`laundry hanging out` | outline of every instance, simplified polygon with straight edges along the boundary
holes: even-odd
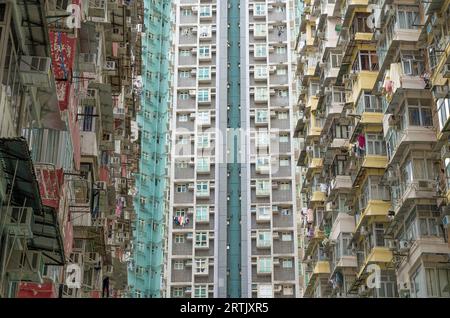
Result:
[[[180,226],[184,226],[188,224],[189,224],[190,220],[188,216],[175,216],[173,220],[175,224]]]

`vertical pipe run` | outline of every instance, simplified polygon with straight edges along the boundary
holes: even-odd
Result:
[[[228,106],[228,112],[227,116],[228,122],[228,143],[227,147],[228,153],[228,162],[227,167],[228,179],[228,200],[227,204],[228,216],[228,262],[227,269],[228,273],[227,292],[228,297],[236,298],[241,297],[241,222],[241,204],[240,199],[241,193],[240,166],[239,157],[240,147],[239,143],[240,139],[240,0],[228,0],[228,7],[228,90],[227,94]]]

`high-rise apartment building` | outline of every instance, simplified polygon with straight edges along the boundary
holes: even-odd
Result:
[[[294,5],[288,1],[212,1],[185,0],[176,2],[175,59],[172,117],[171,185],[168,251],[168,297],[298,297],[297,244],[295,178],[296,167],[292,142],[294,129],[293,112],[295,85],[290,75],[293,71],[292,62],[294,15]]]
[[[304,144],[297,163],[305,168],[302,190],[307,205],[303,210],[304,251],[302,274],[305,278],[304,297],[449,297],[450,269],[449,262],[448,227],[448,134],[445,129],[448,119],[448,1],[382,1],[325,0],[320,1],[305,1],[297,50],[299,55],[298,78],[301,85],[297,107],[304,114],[298,121],[295,132]]]
[[[168,222],[168,182],[169,172],[168,167],[170,147],[169,128],[169,123],[171,96],[171,66],[172,60],[171,56],[172,10],[172,1],[144,1],[144,27],[142,39],[142,78],[141,105],[137,118],[139,130],[140,150],[139,172],[136,176],[136,195],[134,199],[134,206],[137,214],[135,222],[133,237],[133,252],[128,275],[131,296],[138,298],[150,298],[161,297],[165,295],[165,276],[167,272],[165,266],[166,226]]]

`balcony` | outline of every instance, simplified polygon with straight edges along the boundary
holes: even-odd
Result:
[[[355,215],[356,221],[356,225],[355,232],[358,232],[361,228],[361,227],[369,222],[369,220],[372,222],[387,222],[388,220],[387,216],[389,211],[391,207],[391,201],[385,201],[373,199],[370,199],[365,207],[360,214]]]
[[[410,145],[423,143],[427,143],[434,144],[436,141],[436,134],[433,127],[407,126],[406,129],[401,130],[393,129],[389,132],[386,138],[388,146],[388,156],[390,165],[400,162],[405,151]]]
[[[412,180],[414,181],[403,182],[399,185],[393,186],[392,193],[393,193],[392,204],[396,215],[401,212],[403,212],[403,208],[407,208],[408,206],[407,202],[422,199],[423,202],[426,199],[431,200],[435,200],[437,194],[436,181],[434,180]]]
[[[317,173],[321,172],[320,171],[323,167],[323,158],[314,158],[310,157],[309,159],[308,157],[306,176],[305,174],[306,179],[310,179],[313,174]]]
[[[374,71],[364,70],[360,70],[352,71],[351,78],[351,92],[347,96],[346,103],[355,103],[362,94],[363,91],[372,91],[375,85],[378,73],[377,66],[374,65]]]
[[[360,262],[358,263],[359,267],[358,277],[363,277],[366,273],[367,266],[370,264],[376,264],[384,267],[388,266],[392,263],[393,257],[393,253],[388,247],[384,247],[376,246],[371,249],[367,256],[367,257],[360,259]]]
[[[351,188],[352,188],[352,181],[350,176],[346,175],[337,175],[333,177],[330,183],[330,192],[342,190],[347,190]]]

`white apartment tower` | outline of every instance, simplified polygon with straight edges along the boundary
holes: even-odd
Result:
[[[171,168],[170,177],[171,183],[168,256],[168,297],[259,297],[299,297],[297,246],[295,176],[296,164],[292,140],[295,126],[293,112],[295,86],[292,80],[293,45],[290,41],[294,26],[292,1],[272,0],[249,1],[179,0],[174,2],[176,20],[174,32],[175,54],[175,70],[173,87]]]

